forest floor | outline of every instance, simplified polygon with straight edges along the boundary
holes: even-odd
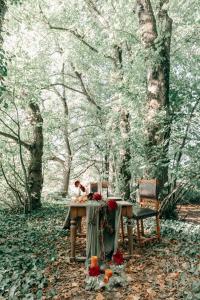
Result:
[[[69,259],[70,251],[70,241],[65,231],[61,230],[62,225],[65,215],[64,205],[47,204],[42,211],[29,216],[0,211],[0,300],[5,299],[13,300],[18,299],[49,299],[60,300],[64,299],[85,300],[119,300],[158,300],[162,299],[175,300],[200,300],[200,226],[199,222],[200,216],[200,206],[190,207],[192,214],[188,212],[186,208],[181,208],[180,216],[186,221],[162,220],[162,242],[148,245],[140,249],[136,244],[134,248],[134,255],[126,264],[125,270],[127,279],[127,286],[118,288],[112,292],[108,291],[89,292],[85,290],[85,265],[81,263],[71,263]],[[83,254],[85,247],[85,242],[84,238],[78,238],[77,252]],[[127,248],[126,244],[121,250],[126,254]]]
[[[177,207],[177,209],[179,213],[179,219],[183,221],[197,223],[195,224],[200,224],[200,205],[193,205],[190,204],[186,205],[181,205]]]

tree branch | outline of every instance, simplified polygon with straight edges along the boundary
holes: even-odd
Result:
[[[73,179],[78,178],[83,174],[91,167],[96,163],[94,162],[91,164],[90,164],[84,169],[74,176],[73,175]]]
[[[8,125],[0,118],[0,122],[3,123],[4,126],[10,130],[13,134],[17,136],[17,133]]]
[[[77,71],[73,65],[72,66],[74,70],[74,74],[75,73],[81,85],[82,90],[87,99],[89,103],[93,104],[100,112],[101,110],[101,108],[95,101],[91,96],[86,87],[82,77],[82,74]]]
[[[74,30],[72,29],[59,26],[55,26],[50,23],[48,19],[45,15],[43,11],[42,10],[41,6],[39,4],[40,11],[45,21],[48,25],[50,29],[55,30],[63,31],[68,32],[71,34],[82,43],[89,48],[92,52],[96,53],[100,53],[98,49],[97,49],[88,42],[85,40],[85,36],[79,33],[77,29]],[[113,60],[113,57],[112,57],[108,55],[102,55],[106,58]]]
[[[67,89],[71,90],[78,93],[85,95],[85,93],[84,92],[71,87],[65,84],[61,83],[53,83],[48,86],[44,87],[44,89],[47,89],[49,87],[61,86],[66,88]]]
[[[0,131],[0,135],[8,138],[14,141],[19,144],[19,143],[23,146],[28,150],[30,151],[31,149],[31,144],[29,144],[21,140],[19,142],[18,138],[8,133],[7,133]]]
[[[48,160],[50,160],[58,162],[61,164],[63,165],[61,166],[63,166],[65,162],[66,161],[56,156],[51,156],[53,157],[49,157]]]

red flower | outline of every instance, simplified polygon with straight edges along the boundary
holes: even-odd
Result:
[[[110,199],[107,203],[108,209],[111,211],[115,210],[116,208],[117,210],[117,205],[118,207],[116,200],[114,200]]]
[[[96,191],[93,195],[92,199],[97,201],[102,200],[102,198],[101,194],[100,194],[97,192]]]
[[[117,251],[114,255],[113,253],[113,257],[112,257],[115,264],[119,265],[123,264],[124,261],[122,253],[118,250]]]
[[[94,267],[89,267],[89,276],[96,276],[100,275],[100,267],[98,266]]]

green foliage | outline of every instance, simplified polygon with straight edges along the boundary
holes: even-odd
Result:
[[[22,214],[11,214],[11,212],[2,210],[0,212],[0,294],[8,299],[41,299],[42,295],[42,289],[48,285],[47,278],[46,280],[44,270],[48,265],[48,263],[55,260],[57,256],[56,242],[60,239],[60,229],[56,229],[56,225],[61,225],[64,214],[64,208],[57,205],[45,205],[42,211],[36,212],[30,216],[25,216]]]

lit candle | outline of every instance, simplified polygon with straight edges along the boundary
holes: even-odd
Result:
[[[103,280],[105,284],[106,282],[106,285],[109,281],[109,280],[108,276],[104,276],[104,280]]]
[[[111,269],[106,269],[105,272],[105,277],[111,278],[109,277],[111,277],[113,273]]]
[[[98,257],[96,256],[92,256],[91,259],[91,266],[90,264],[91,268],[99,266],[98,265]]]

